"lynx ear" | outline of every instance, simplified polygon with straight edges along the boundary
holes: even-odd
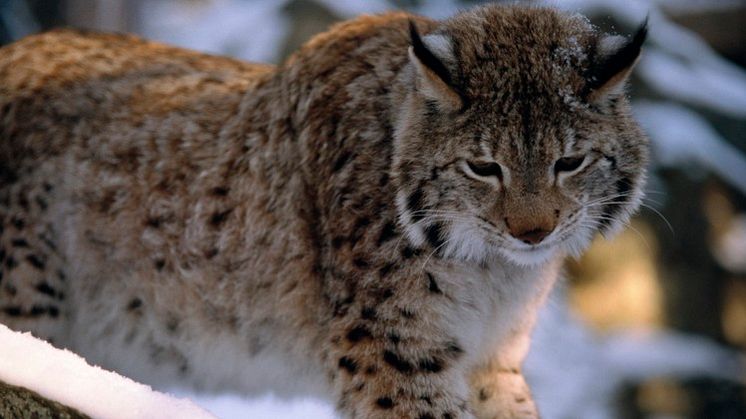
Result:
[[[606,36],[599,41],[597,48],[598,53],[596,63],[591,66],[587,80],[587,101],[592,102],[598,102],[622,92],[627,80],[640,56],[642,45],[647,37],[647,17],[630,39],[620,36]]]
[[[408,51],[409,57],[417,71],[417,90],[427,98],[436,101],[441,108],[448,111],[454,111],[462,108],[463,102],[461,97],[454,87],[452,75],[443,60],[454,61],[451,42],[445,35],[429,35],[422,39],[419,34],[414,23],[410,20],[409,24],[411,40],[411,45]]]

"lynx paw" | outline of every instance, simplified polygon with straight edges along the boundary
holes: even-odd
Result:
[[[474,386],[472,405],[474,409],[476,417],[480,419],[537,419],[539,416],[524,377],[517,371],[512,370],[508,371],[499,371],[482,377]]]

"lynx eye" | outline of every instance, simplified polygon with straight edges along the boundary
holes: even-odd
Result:
[[[502,170],[499,164],[495,162],[475,162],[467,161],[468,168],[472,171],[475,175],[483,177],[495,177],[502,181],[503,175]]]
[[[555,174],[562,172],[570,172],[574,171],[580,167],[585,160],[585,156],[572,156],[570,157],[564,157],[557,160],[554,167]]]

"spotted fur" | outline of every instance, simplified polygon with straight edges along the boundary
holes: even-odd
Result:
[[[0,321],[75,350],[94,362],[157,386],[175,382],[203,389],[254,393],[270,389],[282,394],[311,393],[331,399],[344,417],[483,418],[537,417],[521,368],[536,310],[556,279],[562,255],[580,253],[595,233],[611,231],[623,224],[638,204],[647,156],[646,139],[632,119],[623,86],[645,34],[612,42],[581,17],[541,8],[485,6],[440,22],[401,13],[356,18],[312,39],[279,67],[250,64],[173,48],[129,36],[56,31],[27,38],[0,50]]]

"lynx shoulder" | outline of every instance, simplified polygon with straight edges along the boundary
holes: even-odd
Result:
[[[0,321],[17,330],[26,330],[83,355],[90,361],[153,385],[181,384],[214,391],[310,393],[331,399],[344,417],[495,418],[538,417],[520,368],[536,312],[555,280],[563,256],[581,253],[595,234],[616,231],[638,207],[645,175],[648,141],[631,117],[624,86],[645,39],[645,26],[628,38],[600,33],[583,18],[549,9],[494,5],[474,9],[440,22],[401,13],[356,18],[314,38],[278,67],[251,64],[170,47],[128,36],[59,31],[36,35],[0,49]]]

